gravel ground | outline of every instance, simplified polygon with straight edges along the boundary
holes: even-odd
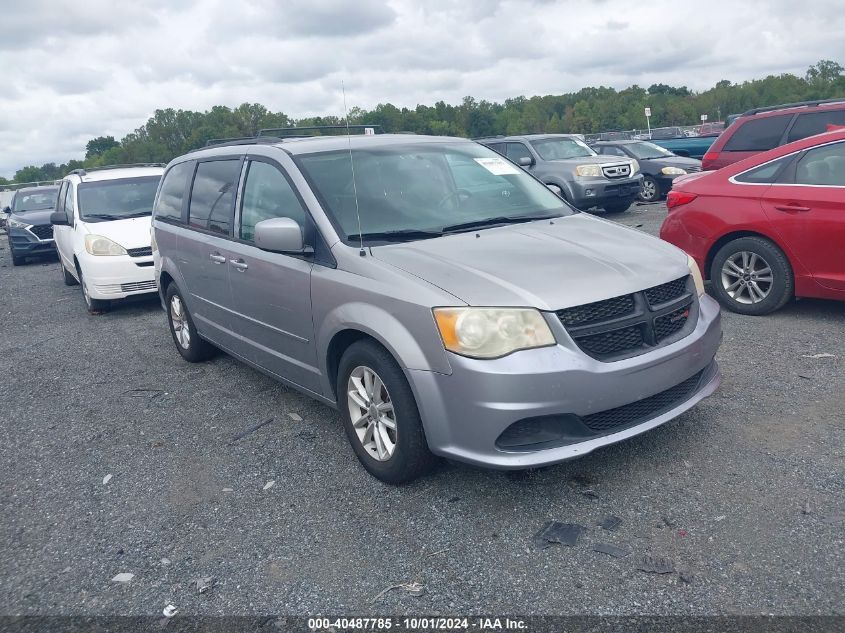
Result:
[[[104,316],[87,316],[78,287],[64,287],[55,259],[12,268],[5,239],[0,237],[0,369],[3,379],[0,527],[0,603],[3,614],[156,615],[171,602],[185,615],[482,613],[561,614],[845,614],[845,471],[842,412],[845,408],[845,303],[800,301],[765,319],[724,314],[725,339],[718,357],[725,379],[719,392],[677,420],[637,438],[556,467],[522,473],[493,472],[446,462],[427,479],[402,488],[383,486],[357,465],[335,412],[222,355],[202,365],[187,365],[176,353],[156,299],[125,303]],[[587,528],[576,546],[535,547],[531,537],[550,519]],[[665,212],[661,205],[643,205],[613,219],[655,234]],[[677,571],[660,575],[636,569],[642,555],[669,557]],[[631,552],[620,559],[592,550],[597,543],[612,544]],[[385,588],[413,582],[424,585],[420,596],[399,587],[376,598]],[[211,576],[215,586],[200,595],[191,581]],[[596,524],[611,514],[623,520],[614,532]],[[129,583],[111,582],[117,573],[135,574]],[[232,439],[269,418],[273,421],[238,439]]]

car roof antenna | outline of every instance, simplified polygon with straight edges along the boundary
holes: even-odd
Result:
[[[355,200],[357,221],[359,230],[360,248],[359,254],[362,258],[366,256],[364,245],[358,197],[354,168],[353,154],[352,149],[347,106],[346,102],[345,87],[343,80],[341,81],[342,89],[345,119],[347,131],[347,135],[353,190]]]

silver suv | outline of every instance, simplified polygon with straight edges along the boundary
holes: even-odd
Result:
[[[368,471],[385,482],[404,483],[426,472],[439,456],[489,467],[519,469],[556,463],[647,431],[679,415],[713,392],[721,379],[714,358],[721,336],[718,304],[706,295],[695,263],[677,248],[645,234],[576,211],[531,176],[483,145],[457,138],[398,135],[246,140],[204,149],[175,159],[167,168],[156,197],[153,223],[156,278],[176,349],[189,362],[205,360],[217,347],[339,411],[355,453]]]
[[[610,214],[625,211],[640,193],[643,177],[639,172],[639,165],[635,159],[599,155],[577,135],[555,134],[534,134],[530,135],[486,138],[479,141],[517,164],[543,182],[552,190],[577,208],[586,210],[592,207],[600,207]]]

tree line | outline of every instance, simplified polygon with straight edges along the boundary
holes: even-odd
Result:
[[[707,114],[710,121],[723,120],[727,115],[766,105],[845,96],[845,67],[831,60],[822,60],[809,68],[803,77],[792,74],[773,75],[740,83],[723,80],[704,92],[693,92],[687,88],[655,83],[646,89],[636,85],[620,90],[603,87],[591,87],[567,94],[511,98],[499,103],[467,97],[455,105],[439,101],[434,104],[400,108],[389,103],[377,105],[372,111],[354,107],[349,113],[349,123],[380,125],[385,132],[412,132],[421,134],[475,137],[503,134],[536,133],[592,133],[617,129],[632,129],[645,127],[644,108],[651,107],[651,127],[697,124],[702,114]],[[205,145],[209,139],[251,136],[263,128],[343,124],[342,116],[309,117],[294,120],[282,112],[273,112],[263,105],[245,103],[237,107],[215,106],[204,112],[161,108],[144,124],[118,141],[113,136],[100,136],[87,142],[84,159],[61,164],[50,163],[23,167],[14,174],[13,183],[59,179],[74,169],[126,163],[167,162],[176,156]],[[0,185],[9,182],[0,177]]]

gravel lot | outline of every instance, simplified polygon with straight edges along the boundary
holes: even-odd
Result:
[[[430,478],[402,488],[383,486],[358,466],[335,412],[222,355],[201,365],[188,365],[176,354],[156,298],[127,303],[102,316],[87,316],[78,287],[65,288],[55,259],[12,268],[5,237],[0,237],[0,369],[3,379],[0,527],[0,602],[3,614],[156,615],[171,602],[184,614],[602,614],[845,614],[845,424],[845,303],[800,301],[767,318],[724,315],[725,338],[719,356],[725,380],[717,394],[675,421],[645,435],[560,466],[524,473],[503,473],[444,463]],[[587,527],[576,547],[536,548],[531,537],[550,519]],[[639,206],[613,219],[655,234],[665,212],[662,205]],[[677,571],[657,576],[636,569],[639,557],[647,554],[671,558]],[[592,550],[598,542],[616,545],[632,552],[619,559]],[[385,588],[415,581],[425,586],[419,597],[400,587],[376,598]],[[611,514],[623,519],[616,531],[606,531],[596,524]],[[211,576],[215,586],[200,595],[191,581]],[[135,576],[125,585],[110,580],[124,571]],[[233,440],[270,417],[274,421]]]

